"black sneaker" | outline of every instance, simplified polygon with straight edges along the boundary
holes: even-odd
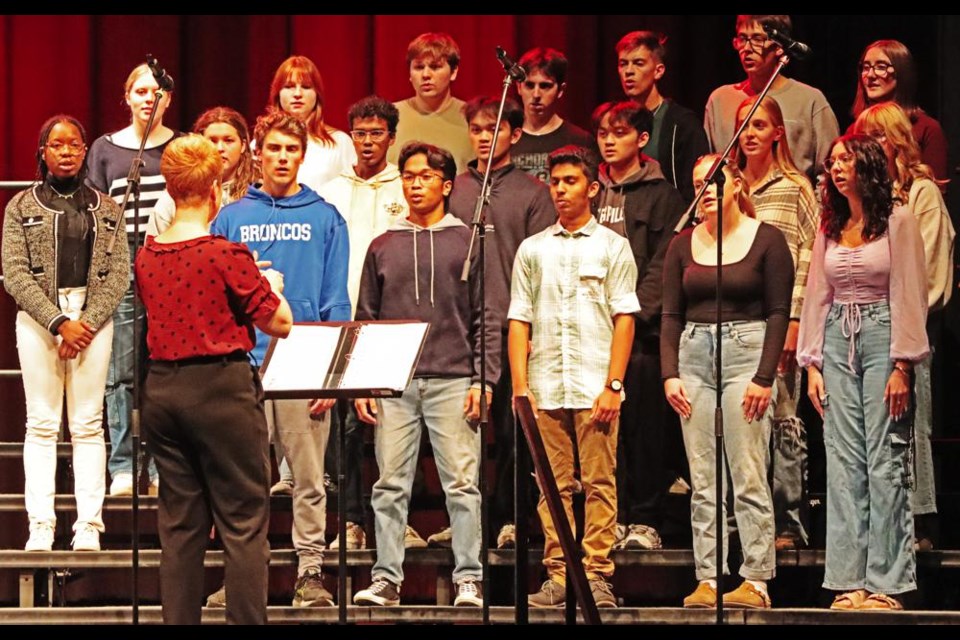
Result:
[[[297,607],[330,607],[334,606],[333,597],[330,592],[326,590],[323,584],[321,571],[315,570],[306,573],[298,577],[295,586],[295,593],[292,606]]]
[[[384,578],[376,578],[369,588],[358,591],[355,595],[353,599],[355,605],[378,606],[398,606],[400,603],[400,586],[396,585]]]
[[[482,582],[474,578],[467,578],[457,584],[457,594],[454,602],[454,606],[468,606],[483,607],[483,593]]]

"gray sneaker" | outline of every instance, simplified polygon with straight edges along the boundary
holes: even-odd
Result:
[[[616,598],[612,590],[612,585],[601,578],[597,578],[589,581],[591,593],[598,608],[614,608],[618,607]]]
[[[225,586],[221,586],[218,590],[208,596],[206,603],[206,607],[217,608],[226,608],[226,599]]]
[[[294,587],[295,593],[292,604],[295,607],[330,607],[334,606],[333,595],[323,587],[322,575],[319,570],[309,571],[298,577]]]
[[[400,603],[400,586],[396,585],[382,577],[377,577],[373,582],[370,587],[359,591],[355,594],[353,599],[355,605],[378,606],[398,606]]]
[[[555,581],[548,579],[542,585],[538,592],[528,595],[528,606],[534,608],[562,608],[565,603],[566,590],[564,586]]]

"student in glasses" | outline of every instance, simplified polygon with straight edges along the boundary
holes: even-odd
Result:
[[[25,483],[24,492],[30,532],[25,551],[51,551],[57,517],[54,508],[57,439],[60,430],[65,391],[67,420],[72,442],[77,513],[72,546],[75,551],[100,551],[99,535],[103,531],[102,508],[105,491],[104,465],[106,457],[102,424],[103,402],[114,329],[113,315],[128,286],[128,252],[124,229],[118,229],[118,242],[111,256],[105,251],[115,228],[123,223],[121,210],[110,198],[85,185],[87,140],[83,126],[72,116],[60,115],[48,119],[41,130],[37,152],[38,183],[14,196],[8,204],[3,222],[2,259],[4,286],[17,303],[16,342],[22,367],[27,416],[23,456]],[[107,278],[97,276],[106,270]]]
[[[830,176],[821,184],[822,223],[813,248],[806,300],[802,311],[797,362],[808,370],[808,396],[823,419],[827,461],[827,528],[824,588],[838,592],[832,609],[890,610],[903,608],[901,595],[917,589],[912,511],[909,496],[912,368],[929,354],[926,330],[927,296],[923,241],[915,218],[906,208],[895,206],[884,150],[872,137],[848,134],[835,141],[824,167]]]
[[[867,46],[860,58],[858,65],[859,79],[856,95],[851,112],[856,119],[867,107],[885,101],[894,101],[905,111],[911,122],[913,135],[920,147],[922,162],[932,168],[935,177],[939,180],[945,180],[948,174],[947,155],[947,141],[940,123],[925,112],[916,102],[916,96],[918,77],[911,52],[904,44],[896,40],[878,40]],[[848,132],[852,132],[853,124]]]
[[[745,99],[759,94],[773,74],[783,50],[766,35],[765,26],[790,36],[792,25],[789,15],[738,15],[733,45],[747,77],[739,83],[721,86],[712,93],[706,105],[704,125],[714,152],[722,152],[733,136],[738,108]],[[813,182],[820,162],[828,155],[830,141],[839,133],[837,119],[823,94],[817,89],[781,74],[774,83],[768,95],[776,100],[783,112],[788,142],[797,168]]]
[[[346,219],[350,244],[348,278],[348,291],[354,316],[356,312],[363,263],[370,243],[408,213],[400,173],[396,165],[387,161],[387,152],[395,144],[399,113],[394,105],[378,96],[371,95],[350,106],[348,114],[350,133],[358,161],[322,187],[318,193]],[[346,418],[346,449],[344,453],[345,492],[347,549],[366,549],[366,537],[363,527],[362,478],[363,432],[352,406]],[[328,446],[325,466],[332,476],[337,469],[335,425]],[[337,537],[329,547],[336,550],[341,542]],[[334,416],[335,423],[340,421]]]

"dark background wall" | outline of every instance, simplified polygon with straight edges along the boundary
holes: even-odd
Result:
[[[70,112],[86,123],[91,138],[126,126],[129,115],[123,102],[123,84],[129,71],[151,52],[175,78],[178,87],[164,123],[185,130],[202,110],[218,104],[232,105],[252,120],[263,108],[274,69],[293,52],[309,56],[318,64],[326,84],[326,119],[343,128],[348,105],[373,91],[395,101],[411,94],[404,55],[408,41],[423,31],[449,31],[462,46],[462,64],[453,92],[460,98],[499,91],[502,75],[493,53],[498,43],[516,55],[541,44],[565,50],[572,64],[563,110],[569,118],[585,127],[592,108],[601,101],[620,96],[614,45],[625,32],[635,29],[658,29],[670,34],[670,58],[661,90],[699,113],[713,87],[743,78],[731,41],[736,16],[441,16],[363,16],[0,16],[0,180],[30,179],[35,175],[34,152],[39,125],[54,112]],[[943,116],[960,108],[959,18],[917,15],[828,16],[794,16],[795,36],[811,45],[815,55],[808,61],[790,64],[789,75],[822,89],[844,128],[850,123],[849,109],[855,91],[857,57],[866,44],[880,38],[898,38],[912,50],[921,72],[919,103],[943,123],[951,143],[951,166],[956,166],[960,122]],[[24,409],[20,380],[0,379],[0,441],[22,441]],[[0,294],[0,369],[19,368],[13,329],[15,306],[7,294]],[[0,493],[22,493],[22,470],[17,460],[0,461]],[[20,545],[24,534],[19,527],[1,527],[0,548]],[[960,212],[959,188],[951,188],[952,209]],[[0,584],[0,601],[9,599],[13,585]],[[0,191],[0,207],[11,193]]]

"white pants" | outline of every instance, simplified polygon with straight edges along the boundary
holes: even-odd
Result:
[[[54,508],[57,442],[60,429],[64,396],[66,391],[67,415],[73,451],[77,519],[74,530],[80,525],[89,524],[103,532],[102,508],[105,491],[105,448],[102,421],[103,400],[112,342],[113,327],[112,319],[102,326],[89,346],[74,359],[62,360],[57,352],[62,338],[52,334],[23,311],[19,311],[16,320],[16,335],[26,401],[26,434],[24,446],[25,496],[26,509],[31,523],[46,522],[54,526],[56,518]],[[78,320],[86,297],[86,288],[60,289],[59,296],[61,311],[71,319]]]

